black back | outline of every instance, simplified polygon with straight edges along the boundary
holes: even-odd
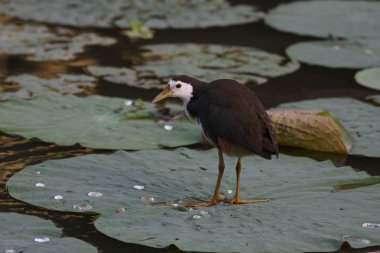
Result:
[[[266,111],[260,101],[252,91],[247,87],[234,80],[224,79],[217,80],[210,83],[205,83],[190,77],[181,77],[179,80],[193,84],[192,81],[195,80],[193,87],[193,96],[187,106],[189,114],[200,121],[205,135],[218,145],[218,138],[222,138],[240,145],[246,149],[251,151],[267,159],[271,159],[271,155],[278,155],[278,146],[273,125]]]

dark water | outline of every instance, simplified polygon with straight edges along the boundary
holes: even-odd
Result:
[[[95,31],[101,34],[118,38],[118,43],[110,47],[89,47],[74,64],[65,62],[28,62],[17,56],[1,56],[0,61],[0,71],[9,74],[32,73],[41,76],[51,76],[57,73],[85,73],[82,67],[86,62],[102,65],[121,66],[127,66],[131,63],[122,56],[137,54],[139,45],[150,44],[188,42],[201,43],[211,43],[255,47],[271,52],[283,55],[286,47],[298,41],[314,40],[312,38],[283,33],[266,26],[263,22],[219,28],[156,31],[154,40],[132,43],[119,34],[119,30],[91,29],[80,29],[84,31]],[[37,140],[27,140],[17,137],[8,136],[0,132],[0,212],[16,212],[26,214],[31,214],[54,221],[58,227],[63,228],[64,235],[81,239],[97,247],[100,252],[110,253],[115,252],[180,252],[174,247],[163,249],[157,249],[131,244],[127,244],[108,237],[96,231],[92,223],[96,218],[97,214],[83,214],[51,211],[18,201],[9,196],[5,187],[5,181],[13,174],[27,165],[47,160],[91,153],[102,153],[110,151],[95,150],[79,147],[63,147],[41,142]],[[376,94],[375,91],[357,85],[353,78],[356,70],[338,69],[331,69],[303,64],[299,70],[291,74],[270,80],[264,86],[251,87],[267,107],[272,107],[285,102],[325,97],[352,97],[362,101],[366,96]],[[307,151],[300,149],[285,147],[280,147],[282,153],[298,156],[306,156],[320,161],[330,159],[338,166],[349,165],[358,170],[363,170],[372,175],[380,175],[380,159],[354,156],[349,156]],[[139,98],[150,100],[157,94],[158,90],[144,90],[103,82],[95,89],[94,93],[112,97]],[[270,0],[260,1],[237,0],[232,3],[239,3],[252,4],[265,11],[275,6],[280,2],[291,2],[287,1]],[[360,250],[351,249],[345,244],[340,252],[380,252],[380,247],[373,247]],[[199,145],[192,148],[203,148]]]

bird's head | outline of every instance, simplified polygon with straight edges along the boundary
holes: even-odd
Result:
[[[178,76],[173,76],[163,91],[156,96],[153,100],[153,103],[155,103],[166,98],[171,97],[176,97],[181,98],[184,102],[188,102],[191,98],[193,95],[194,87],[202,83],[202,82],[194,78],[188,76],[182,75]]]

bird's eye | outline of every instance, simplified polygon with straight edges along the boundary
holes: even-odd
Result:
[[[181,88],[181,84],[176,84],[176,88]]]

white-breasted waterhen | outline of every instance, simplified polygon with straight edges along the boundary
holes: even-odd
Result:
[[[168,97],[178,97],[183,100],[185,112],[189,118],[195,121],[201,126],[204,136],[214,145],[218,148],[219,160],[219,172],[217,182],[212,200],[205,204],[199,204],[196,206],[209,206],[217,204],[222,201],[226,201],[231,204],[243,204],[270,201],[265,199],[261,200],[244,200],[240,199],[240,175],[243,157],[255,154],[267,159],[271,159],[272,155],[278,156],[278,147],[273,125],[268,115],[261,102],[249,88],[236,81],[228,79],[223,79],[217,80],[207,83],[185,75],[181,75],[172,77],[165,89],[153,99],[153,103],[157,102]],[[238,157],[236,168],[236,190],[235,197],[231,200],[222,200],[219,196],[220,187],[224,171],[224,161],[223,154]]]

